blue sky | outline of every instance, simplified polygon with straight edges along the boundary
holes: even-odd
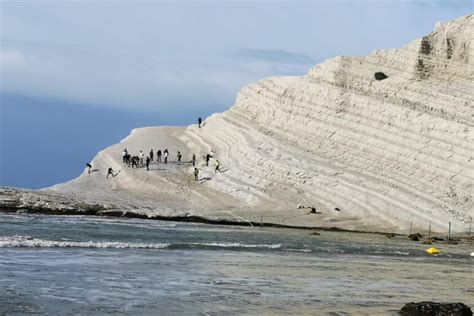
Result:
[[[89,108],[117,116],[133,113],[139,117],[134,123],[140,125],[156,122],[162,124],[188,124],[193,122],[193,117],[224,110],[231,106],[240,88],[268,76],[285,75],[303,75],[315,64],[336,55],[365,55],[378,48],[397,48],[432,31],[436,22],[449,20],[473,12],[473,1],[393,1],[387,0],[367,1],[90,1],[0,1],[0,98],[2,109],[0,113],[3,123],[14,118],[22,121],[6,130],[4,123],[0,131],[2,151],[28,147],[44,133],[50,136],[47,142],[59,144],[65,139],[49,134],[48,126],[56,126],[58,118],[52,115],[50,120],[37,125],[33,113],[54,111],[63,106],[66,111],[86,113]],[[100,143],[82,150],[93,156],[99,145],[112,144],[128,134],[128,124],[117,126],[106,119],[92,129],[107,130],[114,128],[120,130],[120,135],[103,134]],[[1,159],[0,185],[39,187],[38,177],[32,170],[30,178],[18,182],[19,176],[7,168],[5,160]],[[15,126],[35,126],[38,133],[20,141],[15,138]],[[72,166],[60,173],[70,178],[82,170],[82,161],[71,161]],[[76,128],[90,128],[87,121]],[[64,178],[49,179],[51,184]],[[150,120],[150,114],[160,119]]]

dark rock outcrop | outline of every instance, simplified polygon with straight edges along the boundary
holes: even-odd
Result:
[[[414,233],[416,234],[411,234],[408,236],[408,240],[409,239],[413,241],[419,241],[422,237],[422,235],[418,233]]]
[[[377,81],[383,80],[389,77],[384,73],[382,72],[375,72],[374,75],[375,80],[379,80]]]
[[[422,302],[417,303],[413,302],[405,304],[400,311],[400,316],[472,316],[473,314],[471,308],[462,303],[441,303],[426,301]]]

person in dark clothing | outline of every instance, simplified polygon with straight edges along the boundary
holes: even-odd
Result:
[[[88,174],[90,174],[92,166],[90,163],[86,163],[86,165],[88,168]]]
[[[179,164],[181,161],[182,156],[180,151],[177,152],[177,158]]]
[[[146,165],[147,171],[149,171],[150,157],[147,156],[146,159]]]
[[[206,162],[206,166],[209,166],[209,162],[211,157],[213,157],[209,154],[208,153],[205,157]]]
[[[127,153],[125,157],[125,162],[128,166],[129,168],[131,165],[131,155]]]
[[[215,174],[217,171],[221,172],[220,169],[220,164],[219,160],[216,160],[215,169]]]
[[[112,177],[115,177],[114,171],[111,166],[109,169],[108,167],[108,172],[106,177],[108,180],[109,175],[112,175]]]
[[[125,158],[128,153],[127,149],[125,148],[122,152],[123,159],[123,163],[125,163]]]
[[[195,181],[199,181],[199,170],[198,168],[194,168],[194,177]]]
[[[154,153],[152,148],[149,155],[151,161],[153,161],[154,157]]]
[[[157,163],[161,163],[162,162],[161,158],[162,154],[161,149],[158,149],[157,154]]]
[[[202,120],[200,116],[198,119],[198,124],[199,128],[201,128]]]
[[[196,160],[196,156],[193,152],[192,161],[193,167],[195,167]]]
[[[133,168],[135,168],[133,167],[138,168],[139,158],[138,156],[133,156],[131,159],[131,167]]]

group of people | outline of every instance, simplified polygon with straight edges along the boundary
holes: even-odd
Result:
[[[122,152],[123,163],[129,167],[134,168],[139,168],[145,165],[148,172],[150,164],[154,162],[168,164],[169,151],[165,148],[162,152],[160,148],[156,152],[156,161],[155,158],[155,153],[152,148],[149,153],[146,157],[141,149],[138,155],[131,155],[126,148]],[[194,177],[195,181],[199,181],[199,174],[200,170],[196,166],[196,155],[193,153],[191,161],[192,165],[194,168]],[[108,180],[109,176],[115,177],[119,172],[115,172],[111,167],[108,170],[106,177]],[[213,156],[210,154],[206,154],[203,158],[205,161],[207,167],[209,167],[210,160]],[[221,166],[220,162],[216,158],[215,167],[215,173],[221,172]],[[180,151],[177,151],[176,159],[178,164],[181,164],[182,159],[182,155]],[[87,163],[88,172],[90,175],[92,166],[91,164]],[[201,116],[198,119],[198,127],[201,128],[202,122]]]
[[[123,163],[127,165],[132,168],[137,168],[141,167],[145,165],[148,171],[150,164],[154,162],[167,164],[168,162],[169,153],[168,149],[164,149],[163,152],[159,148],[156,152],[156,161],[155,158],[155,153],[152,148],[146,158],[142,150],[140,150],[139,154],[134,156],[131,155],[126,148],[122,152]],[[199,182],[199,170],[196,166],[196,155],[194,152],[192,155],[191,162],[194,169],[194,179]],[[177,164],[181,164],[182,160],[182,154],[178,149],[176,157]],[[215,167],[215,172],[221,172],[221,165],[219,161],[220,160],[216,160]],[[210,160],[213,156],[208,154],[203,157],[208,168]]]
[[[152,148],[149,153],[146,157],[142,150],[140,150],[139,154],[134,156],[131,155],[126,148],[122,152],[123,163],[132,168],[138,168],[144,165],[146,166],[147,170],[149,170],[149,166],[154,160],[155,154]],[[168,164],[169,151],[166,149],[162,152],[160,148],[156,152],[156,163],[161,163]],[[177,151],[177,162],[181,164],[182,155],[180,151]],[[193,153],[193,157],[195,156]],[[194,167],[194,161],[193,164]],[[163,161],[162,159],[163,156]]]

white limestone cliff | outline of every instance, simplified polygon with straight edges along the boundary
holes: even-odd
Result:
[[[376,51],[367,57],[336,57],[316,66],[304,77],[273,77],[243,88],[238,95],[235,105],[225,112],[207,118],[203,127],[152,127],[136,129],[125,140],[100,152],[93,161],[93,166],[101,171],[82,175],[76,179],[50,189],[93,199],[113,201],[138,212],[145,204],[149,214],[194,214],[212,218],[243,218],[291,225],[334,226],[350,229],[388,231],[406,231],[411,221],[415,227],[427,229],[431,221],[433,230],[445,231],[449,221],[456,231],[466,231],[474,215],[474,59],[472,35],[474,28],[474,16],[470,15],[447,23],[439,23],[434,32],[399,49]],[[152,165],[151,170],[133,170],[122,165],[121,151],[125,148],[132,153],[168,148],[174,161],[177,149],[183,153],[185,161],[189,161],[193,152],[197,155],[202,181],[194,182],[190,164]],[[224,172],[215,174],[212,166],[205,168],[202,157],[209,152],[223,163]],[[104,173],[108,167],[122,170],[118,177],[106,180]],[[307,210],[295,209],[298,204],[316,207],[320,214],[308,214]],[[377,81],[373,75],[381,71],[388,77]]]

